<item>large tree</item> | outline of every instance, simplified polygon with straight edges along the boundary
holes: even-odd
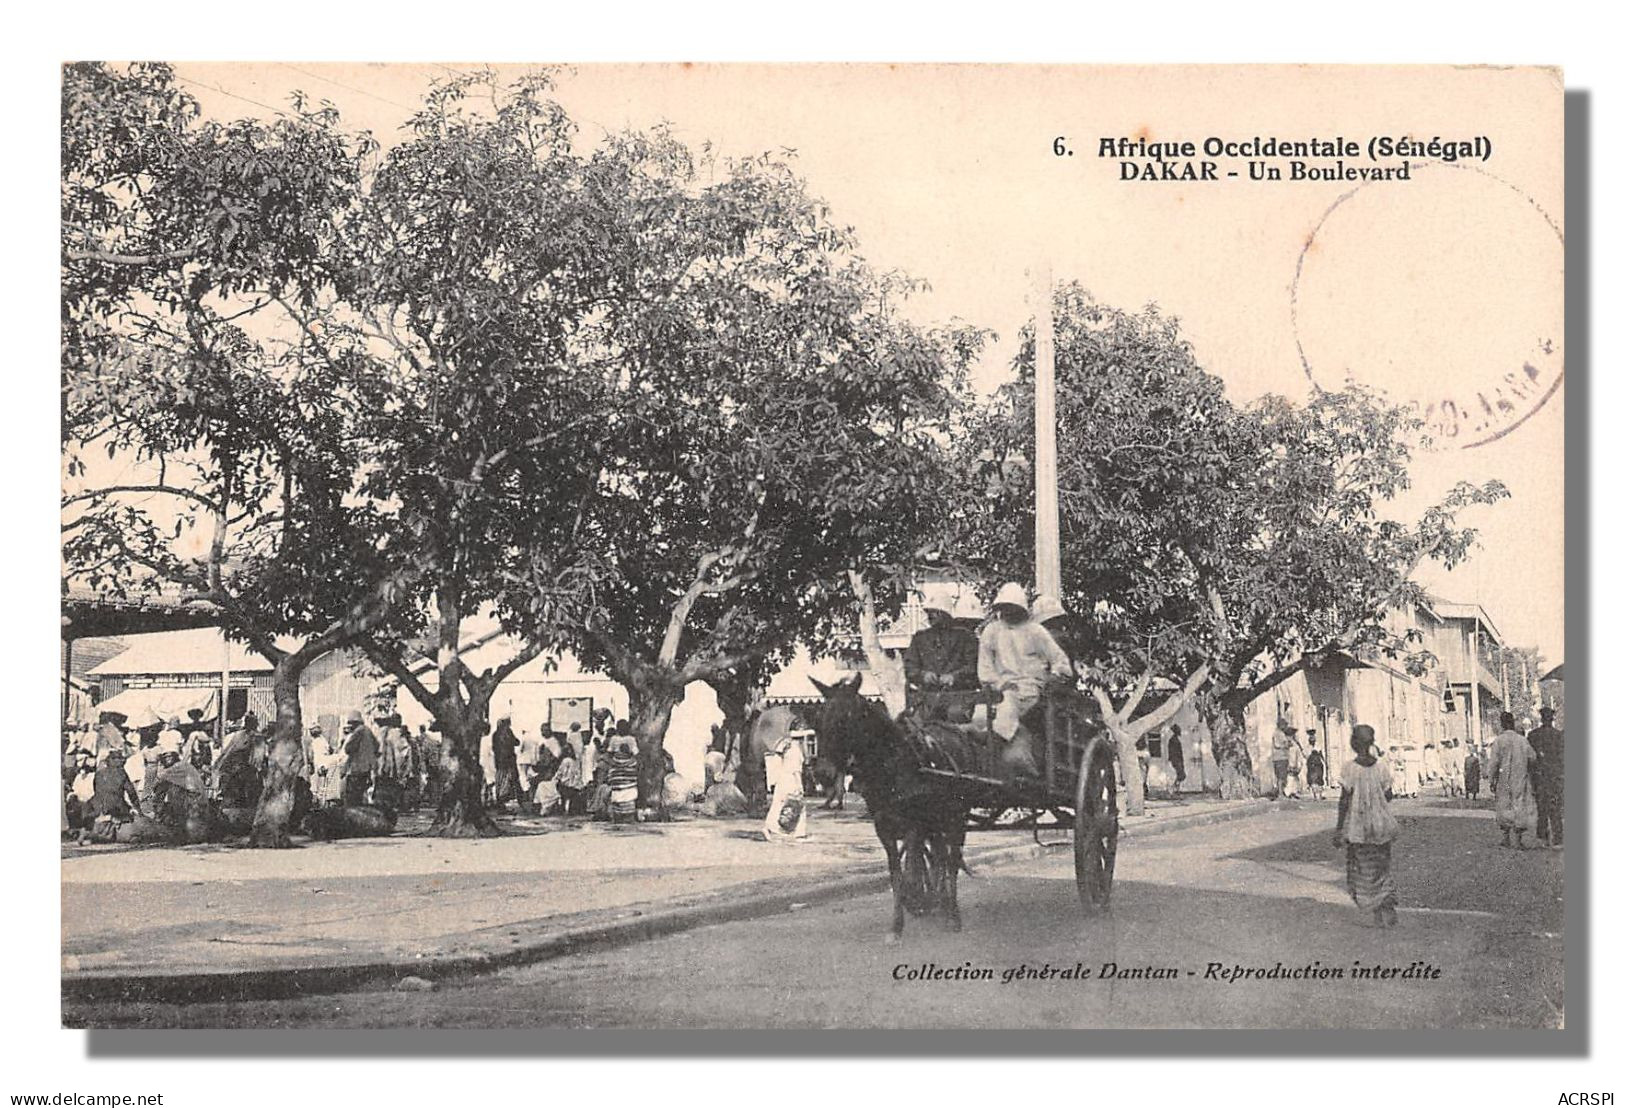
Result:
[[[1135,740],[1173,715],[1206,681],[1224,630],[1223,605],[1214,583],[1234,536],[1219,522],[1245,494],[1257,445],[1216,378],[1202,370],[1174,321],[1151,309],[1134,315],[1102,305],[1075,283],[1055,291],[1055,355],[1062,598],[1076,628],[1069,645],[1087,670],[1087,682],[1116,741],[1132,813],[1142,809],[1143,792],[1134,749]],[[951,546],[954,556],[977,572],[988,589],[1002,579],[1030,580],[1033,566],[1033,341],[1027,331],[1016,360],[1016,379],[997,394],[962,445],[968,495]],[[1151,697],[1159,683],[1177,687],[1176,695]]]
[[[274,121],[205,121],[166,66],[86,64],[64,70],[62,143],[63,547],[65,572],[108,595],[166,588],[213,605],[227,634],[246,641],[274,663],[275,730],[268,778],[251,839],[256,845],[286,846],[294,777],[302,760],[298,678],[316,658],[353,640],[386,604],[391,582],[371,569],[379,535],[377,514],[350,497],[361,460],[354,428],[367,391],[351,337],[337,332],[320,345],[297,324],[307,306],[324,296],[324,259],[351,204],[369,142],[339,132],[335,113],[298,102]]]
[[[1396,502],[1411,486],[1410,470],[1418,452],[1428,449],[1423,423],[1412,410],[1392,404],[1371,390],[1352,384],[1336,392],[1316,390],[1303,405],[1267,396],[1247,410],[1261,444],[1257,471],[1236,532],[1247,540],[1233,544],[1220,585],[1227,600],[1230,631],[1225,654],[1216,661],[1212,690],[1215,705],[1231,725],[1239,726],[1248,704],[1297,673],[1338,652],[1388,657],[1418,675],[1434,664],[1415,625],[1393,619],[1393,613],[1413,611],[1427,596],[1416,575],[1428,562],[1450,570],[1465,561],[1476,546],[1477,532],[1461,518],[1472,509],[1495,503],[1508,495],[1501,482],[1459,483],[1407,523]]]
[[[582,654],[628,687],[642,756],[642,792],[646,803],[660,796],[661,748],[672,709],[693,680],[728,681],[787,654],[792,643],[820,639],[853,615],[850,572],[893,560],[882,541],[927,501],[941,474],[941,426],[959,404],[964,373],[982,338],[971,327],[918,327],[902,315],[908,283],[873,272],[858,255],[851,230],[839,226],[783,160],[764,156],[718,165],[701,162],[666,132],[612,136],[589,160],[584,183],[604,219],[611,282],[586,333],[603,366],[597,480],[580,506],[584,539],[599,556],[592,607],[570,630]]]
[[[1429,558],[1454,566],[1471,551],[1474,535],[1456,521],[1463,508],[1503,497],[1500,485],[1458,486],[1410,526],[1392,519],[1394,499],[1405,489],[1421,426],[1412,415],[1359,388],[1317,393],[1302,406],[1272,396],[1245,408],[1226,398],[1221,380],[1203,369],[1174,321],[1150,308],[1134,315],[1101,304],[1075,283],[1056,290],[1055,325],[1063,600],[1082,629],[1075,639],[1095,695],[1118,746],[1132,812],[1144,802],[1132,744],[1198,696],[1216,712],[1215,722],[1235,726],[1249,702],[1332,650],[1386,652],[1425,666],[1411,645],[1416,635],[1392,628],[1389,613],[1421,598],[1413,574]],[[1017,359],[1017,379],[1001,393],[964,446],[969,486],[981,492],[961,518],[956,554],[993,577],[1028,578],[1032,564],[1032,343],[1029,335]]]
[[[432,713],[442,737],[442,766],[449,777],[435,827],[448,836],[495,831],[483,806],[478,751],[494,690],[515,670],[566,640],[564,631],[594,599],[600,556],[587,538],[584,514],[599,477],[606,356],[589,326],[621,264],[637,264],[613,249],[615,234],[572,146],[573,125],[550,95],[551,77],[541,72],[505,88],[484,72],[437,85],[410,121],[406,138],[386,151],[346,232],[338,269],[336,318],[366,333],[376,374],[390,383],[386,398],[361,421],[371,450],[362,492],[388,509],[391,539],[384,556],[413,582],[407,598],[362,644],[371,658]],[[495,616],[519,633],[507,655],[478,674],[464,661],[463,648],[472,619]]]

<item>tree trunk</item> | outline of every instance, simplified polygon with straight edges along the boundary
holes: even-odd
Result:
[[[634,685],[629,685],[633,730],[639,749],[639,806],[663,809],[665,773],[664,740],[674,707],[681,700],[682,690],[674,685],[667,676],[647,675]]]
[[[717,694],[718,707],[723,714],[721,733],[714,738],[709,748],[727,754],[739,746],[750,725],[750,693],[738,682],[720,678],[711,682]]]
[[[483,713],[459,711],[456,706],[443,703],[437,706],[435,715],[442,736],[440,765],[442,792],[436,816],[429,830],[430,834],[442,837],[479,837],[500,835],[502,831],[485,808],[483,798],[483,770],[478,753],[485,723]]]
[[[290,844],[290,834],[297,784],[305,769],[302,715],[299,693],[300,678],[312,659],[298,652],[284,656],[273,670],[273,699],[276,716],[259,800],[249,838],[249,845],[258,848],[287,848]]]
[[[879,694],[889,715],[895,720],[903,714],[906,704],[906,678],[902,661],[887,654],[879,638],[879,623],[872,591],[863,575],[856,571],[849,571],[849,579],[858,602],[860,639],[870,671],[873,691]]]
[[[1261,796],[1262,789],[1254,768],[1245,730],[1245,708],[1252,698],[1243,694],[1238,698],[1232,693],[1218,698],[1217,710],[1203,713],[1210,737],[1209,746],[1219,772],[1221,796],[1227,800]]]
[[[1113,738],[1116,749],[1119,769],[1124,781],[1125,801],[1125,814],[1132,816],[1143,815],[1145,808],[1145,783],[1141,773],[1139,758],[1135,747],[1136,737],[1108,722],[1108,729]]]

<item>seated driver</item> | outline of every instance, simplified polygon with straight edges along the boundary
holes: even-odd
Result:
[[[1030,617],[1026,592],[1022,586],[1014,582],[1003,585],[994,600],[994,617],[981,632],[977,675],[984,687],[1003,694],[994,711],[992,730],[1007,744],[1002,758],[1009,770],[1016,776],[1038,776],[1038,768],[1033,757],[1033,738],[1021,718],[1039,704],[1046,684],[1055,676],[1074,676],[1071,660],[1043,625]]]
[[[952,613],[942,607],[926,607],[926,614],[930,625],[913,636],[905,655],[905,673],[910,703],[929,702],[929,694],[943,692],[974,692],[978,687],[978,643],[975,633],[956,625]],[[964,722],[968,720],[971,706],[967,704],[963,709]],[[942,711],[943,718],[960,713]],[[923,691],[928,698],[919,697]]]

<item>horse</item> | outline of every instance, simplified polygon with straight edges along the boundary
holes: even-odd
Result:
[[[963,862],[968,805],[946,786],[920,773],[907,755],[903,733],[882,706],[860,696],[862,674],[830,686],[813,680],[825,700],[817,722],[820,757],[828,757],[838,773],[852,770],[853,788],[863,796],[887,858],[893,897],[893,918],[887,944],[900,942],[907,912],[922,915],[941,908],[949,931],[961,931],[962,923],[957,894],[957,878]]]

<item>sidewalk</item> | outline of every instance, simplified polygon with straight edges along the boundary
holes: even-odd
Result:
[[[886,888],[885,855],[858,803],[856,812],[812,811],[810,841],[795,845],[762,842],[757,821],[694,819],[622,829],[550,818],[504,818],[507,836],[478,840],[448,840],[410,836],[310,844],[282,852],[226,846],[65,848],[62,864],[63,982],[64,996],[183,999],[287,995],[349,987],[368,981],[477,972],[714,923],[757,916]],[[1187,800],[1151,804],[1145,817],[1123,817],[1121,848],[1130,851],[1137,836],[1257,813],[1266,801]],[[972,869],[1041,853],[1031,831],[972,831],[965,854]],[[1039,832],[1056,849],[1071,849],[1067,831]]]

